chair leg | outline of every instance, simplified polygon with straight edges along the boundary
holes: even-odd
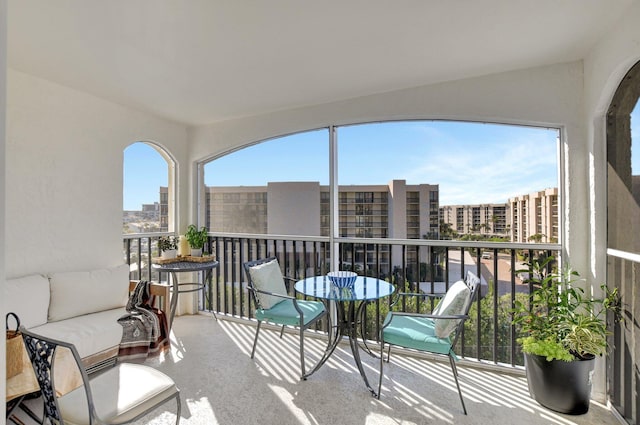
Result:
[[[465,405],[458,380],[457,367],[456,369],[455,360],[452,356],[449,356],[451,366],[455,381],[463,409],[465,415],[467,415],[467,411]]]
[[[304,327],[301,326],[300,329],[300,345],[299,343],[300,350],[301,372],[301,378],[302,380],[306,380],[305,375],[305,369],[304,348]]]
[[[383,373],[384,353],[384,342],[381,338],[380,360],[379,381],[378,389],[377,394],[377,398],[380,399],[381,391],[383,377]]]
[[[176,421],[176,425],[180,425],[179,424],[181,417],[181,404],[180,393],[178,392],[176,396],[177,404]]]
[[[252,360],[254,357],[255,352],[259,334],[260,329],[261,325],[261,321],[258,321],[257,326],[256,332],[255,336],[252,350],[251,355]]]

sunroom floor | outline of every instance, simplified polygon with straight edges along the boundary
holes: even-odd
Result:
[[[256,324],[223,319],[217,320],[206,314],[176,317],[172,332],[171,352],[163,360],[149,362],[174,378],[182,393],[182,425],[247,424],[327,424],[530,424],[619,424],[619,419],[605,407],[592,401],[588,414],[576,416],[559,414],[543,408],[529,397],[526,380],[522,375],[459,365],[460,382],[469,415],[464,416],[448,363],[394,354],[390,364],[386,364],[381,400],[374,398],[366,388],[354,363],[348,344],[340,345],[326,364],[306,381],[299,381],[298,339],[288,332],[280,341],[278,332],[268,328],[262,329],[255,360],[249,358]],[[135,424],[175,424],[175,404],[169,401],[165,406],[139,420]],[[309,365],[319,357],[324,347],[325,339],[306,338]],[[377,386],[379,361],[363,353],[362,358],[369,379],[373,386]]]

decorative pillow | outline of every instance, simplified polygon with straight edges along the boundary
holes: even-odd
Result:
[[[47,323],[47,314],[50,300],[49,281],[45,276],[36,274],[23,277],[6,280],[5,289],[5,304],[7,312],[14,312],[19,318],[23,326],[30,328]],[[15,324],[12,319],[10,325],[12,329]]]
[[[249,270],[253,284],[257,289],[274,293],[285,295],[287,295],[285,283],[277,260],[272,260],[272,261],[251,267]],[[263,309],[269,309],[281,301],[283,301],[283,298],[275,297],[270,295],[258,293],[257,296],[260,304]]]
[[[446,316],[464,314],[467,307],[470,302],[471,291],[463,281],[458,281],[452,286],[448,290],[444,297],[434,310],[434,314]],[[460,320],[458,319],[435,319],[435,334],[440,338],[446,338],[456,327]]]
[[[49,321],[57,321],[86,314],[102,311],[125,306],[128,300],[129,282],[129,267],[126,263],[122,265],[107,269],[100,269],[91,271],[54,273],[49,277],[50,283],[51,299],[49,307],[48,317]]]

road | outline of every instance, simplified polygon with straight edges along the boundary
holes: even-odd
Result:
[[[499,254],[497,263],[498,289],[498,295],[502,295],[511,293],[511,258],[509,254]],[[488,291],[488,282],[495,281],[494,263],[494,259],[481,259],[481,296],[485,296]],[[460,279],[461,271],[460,251],[449,251],[449,285]],[[476,259],[467,251],[465,251],[464,264],[465,275],[468,270],[477,275],[477,266]],[[528,293],[528,285],[523,283],[517,275],[515,278],[515,292]],[[420,289],[426,292],[432,292],[430,282],[420,282]],[[433,292],[444,292],[445,288],[444,282],[436,282],[434,288]],[[516,262],[515,266],[516,270],[522,268],[521,264]]]

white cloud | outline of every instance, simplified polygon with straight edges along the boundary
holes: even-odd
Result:
[[[509,140],[492,143],[481,143],[472,150],[464,143],[448,138],[445,143],[439,144],[419,159],[415,167],[407,173],[407,181],[426,182],[440,185],[440,205],[455,204],[493,203],[505,202],[509,197],[557,186],[557,150],[556,143],[550,143],[548,134],[541,134],[537,138],[527,134],[519,135],[514,131],[514,137]]]

